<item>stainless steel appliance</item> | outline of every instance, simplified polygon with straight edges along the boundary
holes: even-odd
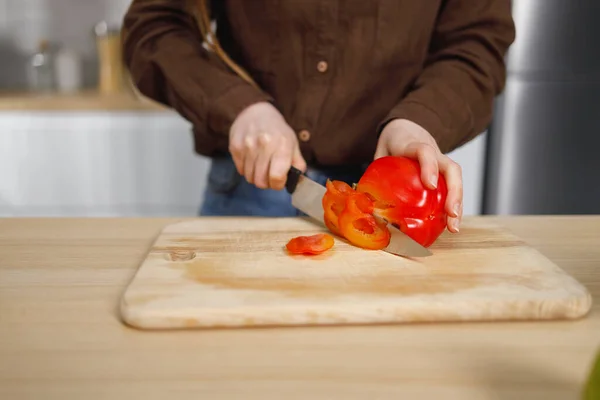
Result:
[[[488,132],[485,182],[482,212],[488,214],[600,214],[600,42],[600,2],[596,0],[514,0],[513,11],[518,35],[508,54],[508,74],[505,91],[497,100],[495,116]]]

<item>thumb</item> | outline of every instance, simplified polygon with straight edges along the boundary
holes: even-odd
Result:
[[[306,162],[303,157],[299,148],[299,146],[295,145],[294,150],[292,158],[292,166],[302,171],[302,172],[306,172],[307,166]]]
[[[389,155],[385,142],[381,140],[379,140],[377,145],[374,157],[374,159],[376,159]]]

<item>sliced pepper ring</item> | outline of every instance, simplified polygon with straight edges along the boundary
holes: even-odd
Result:
[[[327,180],[326,185],[327,190],[322,200],[322,203],[324,211],[324,220],[327,227],[330,231],[338,235],[342,236],[341,231],[340,233],[338,219],[345,206],[347,197],[355,192],[349,185],[342,181],[335,181]]]
[[[384,222],[380,222],[371,214],[373,211],[373,202],[365,193],[354,193],[346,198],[346,203],[344,209],[338,219],[339,229],[343,237],[355,245],[366,249],[379,250],[387,247],[391,239],[391,235]]]

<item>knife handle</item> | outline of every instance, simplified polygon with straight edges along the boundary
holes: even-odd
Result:
[[[302,171],[292,166],[288,172],[285,187],[287,192],[291,194],[294,192],[298,183],[300,176],[303,175]]]

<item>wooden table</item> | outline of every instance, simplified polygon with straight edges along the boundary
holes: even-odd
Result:
[[[151,332],[133,330],[121,324],[117,311],[118,299],[162,226],[175,219],[0,219],[0,399],[237,399],[422,399],[576,399],[600,343],[600,216],[596,217],[519,217],[493,218],[515,232],[587,286],[594,296],[594,308],[586,319],[568,322],[445,324],[390,326]]]

